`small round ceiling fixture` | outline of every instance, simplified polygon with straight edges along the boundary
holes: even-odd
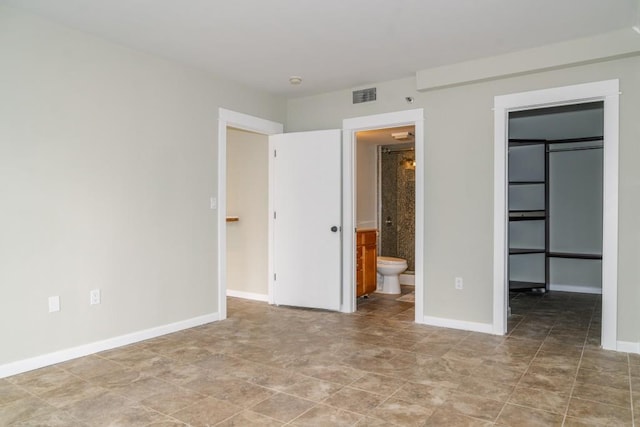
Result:
[[[300,85],[302,82],[302,77],[298,76],[291,76],[289,79],[290,84],[293,85]]]

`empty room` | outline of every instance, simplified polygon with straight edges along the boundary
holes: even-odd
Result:
[[[324,1],[0,0],[0,363],[0,426],[585,426],[640,425],[640,119],[640,0],[542,0]]]

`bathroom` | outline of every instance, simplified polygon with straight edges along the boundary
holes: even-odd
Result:
[[[358,132],[356,148],[356,218],[357,234],[356,243],[358,309],[370,298],[384,298],[392,301],[413,302],[413,294],[415,258],[415,139],[413,126],[399,127]]]

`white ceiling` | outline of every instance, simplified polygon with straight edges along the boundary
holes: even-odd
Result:
[[[266,91],[292,97],[360,86],[375,82],[412,76],[418,70],[542,45],[624,28],[630,28],[637,20],[637,0],[226,0],[0,0],[0,4],[23,8],[73,27],[137,49],[166,57]],[[303,84],[294,88],[287,80],[292,75],[303,76]]]

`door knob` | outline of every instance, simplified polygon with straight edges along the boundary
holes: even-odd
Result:
[[[330,230],[333,232],[337,232],[338,231],[338,227],[336,226],[332,226]]]
[[[392,221],[390,216],[388,216],[385,221],[385,224],[389,226],[392,225]]]

